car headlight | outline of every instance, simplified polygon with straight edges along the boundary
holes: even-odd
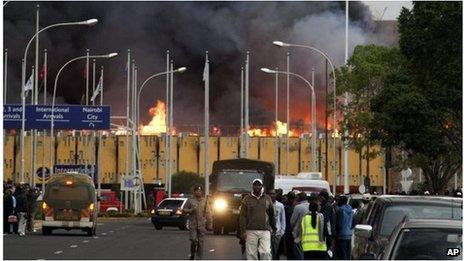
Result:
[[[228,206],[227,200],[226,202],[224,199],[216,199],[214,202],[214,209],[219,212],[221,212],[225,210]]]

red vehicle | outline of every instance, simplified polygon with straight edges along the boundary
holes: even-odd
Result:
[[[122,210],[123,209],[123,205],[121,201],[117,198],[116,192],[112,191],[109,189],[103,189],[101,190],[100,203],[100,207],[99,211],[102,212],[114,211],[118,212]]]

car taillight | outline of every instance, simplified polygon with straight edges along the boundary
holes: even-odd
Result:
[[[42,205],[42,209],[45,210],[46,210],[48,206],[47,206],[46,202],[43,202]]]
[[[94,210],[94,203],[91,203],[89,206],[89,210],[92,211]]]
[[[182,210],[181,209],[177,209],[175,213],[177,215],[182,215]]]

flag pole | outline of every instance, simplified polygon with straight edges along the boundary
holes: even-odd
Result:
[[[168,154],[167,156],[169,145],[168,146],[169,125],[169,117],[167,116],[169,112],[168,108],[169,102],[169,86],[170,78],[169,73],[167,73],[166,76],[166,94],[165,107],[165,111],[167,112],[165,116],[165,128],[166,126],[165,133],[165,153],[164,157],[165,167],[165,188],[168,188],[168,196],[171,197],[171,190],[169,189],[170,185],[168,179],[167,181],[168,169],[168,161],[167,163]],[[166,72],[168,72],[170,67],[169,64],[169,50],[167,50],[166,53]]]
[[[245,137],[244,141],[245,151],[244,149],[245,154],[245,158],[249,157],[248,153],[249,141],[249,137],[248,132],[250,128],[249,127],[249,51],[247,51],[246,55],[245,76],[245,134],[244,132]]]
[[[241,90],[240,94],[241,100],[240,121],[240,145],[239,158],[243,158],[243,154],[244,144],[243,140],[244,136],[243,137],[244,123],[244,99],[243,95],[244,89],[244,70],[242,66],[241,69]]]
[[[5,49],[4,60],[4,92],[3,97],[4,101],[3,104],[7,104],[7,72],[8,54],[8,49]]]
[[[204,127],[204,140],[205,144],[204,157],[204,162],[205,192],[205,196],[209,195],[209,170],[208,165],[209,133],[209,62],[208,51],[206,51],[205,61],[205,70],[203,76],[205,86],[204,91]]]

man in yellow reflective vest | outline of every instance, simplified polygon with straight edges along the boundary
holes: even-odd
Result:
[[[309,205],[309,213],[305,215],[298,221],[298,225],[294,231],[295,243],[300,243],[302,249],[304,253],[304,259],[327,259],[327,247],[323,232],[324,226],[324,216],[318,212],[319,206],[316,202],[311,202]]]

